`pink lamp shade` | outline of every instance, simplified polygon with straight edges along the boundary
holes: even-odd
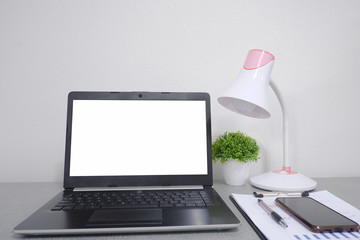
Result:
[[[218,98],[218,101],[221,105],[230,110],[243,115],[256,118],[269,118],[271,115],[269,111],[268,88],[275,57],[269,52],[257,49],[254,49],[249,51],[249,52],[243,67],[240,72],[239,75],[232,85],[222,96]]]
[[[270,62],[275,60],[275,57],[270,53],[266,51],[258,49],[254,49],[249,51],[243,67],[247,70],[253,70],[262,67]]]

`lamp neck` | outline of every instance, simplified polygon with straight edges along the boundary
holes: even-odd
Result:
[[[280,104],[282,110],[283,120],[283,171],[290,172],[291,172],[290,161],[289,146],[289,128],[287,111],[281,94],[278,89],[277,85],[272,81],[274,80],[270,80],[269,84],[273,90]]]

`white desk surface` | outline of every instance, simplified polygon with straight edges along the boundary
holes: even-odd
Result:
[[[79,236],[37,237],[26,238],[26,237],[12,233],[12,229],[23,220],[39,208],[56,194],[62,190],[62,183],[0,183],[0,240],[15,239],[39,239],[43,240],[50,239],[54,239],[58,240],[63,239],[118,239],[122,240],[139,239],[153,240],[170,239],[194,239],[199,240],[204,239],[208,240],[233,239],[258,239],[258,237],[251,227],[230,200],[228,196],[232,193],[250,194],[254,191],[259,190],[254,188],[248,183],[243,186],[237,187],[228,186],[222,181],[215,181],[214,187],[242,223],[237,229],[224,231],[173,233],[136,234]],[[327,190],[351,204],[360,210],[360,193],[357,188],[360,184],[360,177],[352,178],[317,178],[318,186],[316,190]]]

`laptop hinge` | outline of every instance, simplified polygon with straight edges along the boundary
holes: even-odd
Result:
[[[125,191],[152,190],[186,190],[184,189],[191,190],[203,189],[205,188],[201,185],[186,185],[182,186],[141,186],[121,187],[103,187],[95,188],[91,187],[81,188],[74,188],[73,192],[74,191]]]

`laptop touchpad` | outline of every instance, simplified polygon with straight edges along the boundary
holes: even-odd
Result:
[[[94,226],[92,227],[101,226],[125,226],[148,225],[158,225],[162,223],[162,209],[117,209],[113,210],[95,210],[91,216],[88,221],[87,226]]]

